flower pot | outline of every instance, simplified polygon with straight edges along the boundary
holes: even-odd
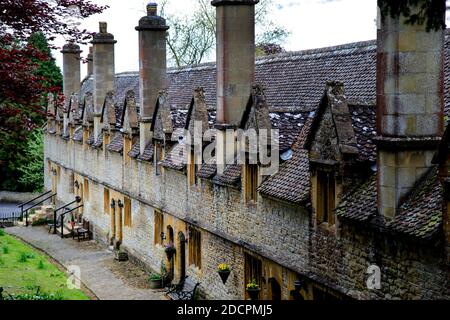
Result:
[[[116,251],[116,255],[115,256],[116,260],[120,261],[118,262],[127,261],[128,259],[128,254],[126,252],[122,252]]]
[[[153,289],[158,289],[162,288],[162,279],[157,279],[159,280],[150,280],[150,288]]]
[[[251,300],[258,300],[259,294],[259,292],[262,290],[259,288],[255,288],[257,289],[247,289],[247,291],[249,295]]]
[[[221,277],[223,284],[225,284],[231,272],[229,270],[227,271],[218,271],[220,277]]]

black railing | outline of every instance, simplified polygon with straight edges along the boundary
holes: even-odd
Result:
[[[82,199],[78,196],[76,196],[74,201],[71,202],[59,208],[54,211],[54,218],[53,220],[55,225],[54,229],[53,234],[56,234],[57,233],[56,229],[57,213],[59,211],[65,209],[71,205],[75,203],[80,203]],[[68,212],[64,213],[65,214]]]
[[[55,193],[35,203],[35,201],[51,193],[53,191],[49,191],[36,197],[29,201],[22,204],[18,206],[21,210],[21,214],[20,218],[23,219],[25,215],[25,221],[26,221],[25,225],[28,226],[28,214],[29,210],[30,210],[37,207],[37,206],[41,205],[46,201],[56,196],[57,194]],[[26,205],[30,204],[33,203],[33,205],[24,210],[24,208]]]
[[[83,204],[80,205],[72,209],[65,208],[66,210],[65,212],[60,215],[60,222],[61,234],[61,238],[64,238],[64,219],[65,215],[71,213],[76,210],[84,206],[83,205]],[[56,227],[55,228],[56,230]]]

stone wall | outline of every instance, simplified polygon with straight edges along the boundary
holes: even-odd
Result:
[[[167,242],[168,226],[172,227],[177,251],[174,261],[174,279],[179,278],[181,265],[179,234],[188,235],[188,227],[192,225],[201,230],[201,248],[202,270],[189,264],[188,253],[189,241],[186,245],[186,271],[190,278],[200,282],[202,296],[209,299],[243,299],[245,295],[245,252],[251,253],[262,261],[264,283],[262,297],[267,298],[272,297],[267,280],[273,278],[280,282],[282,299],[291,299],[290,293],[295,280],[300,277],[305,281],[308,291],[302,291],[305,298],[314,298],[312,287],[316,285],[328,288],[336,294],[357,298],[387,299],[392,298],[450,298],[448,286],[449,271],[447,266],[441,262],[441,246],[412,244],[407,240],[386,237],[366,230],[364,226],[353,226],[347,223],[340,224],[336,234],[325,233],[315,228],[311,221],[312,217],[309,209],[283,202],[260,197],[256,205],[250,206],[244,202],[241,190],[216,185],[206,180],[200,180],[197,186],[188,187],[187,178],[183,172],[165,169],[160,176],[155,176],[155,168],[151,163],[132,160],[124,167],[122,154],[90,148],[71,141],[67,142],[55,135],[45,135],[46,168],[45,187],[51,190],[53,178],[57,180],[58,199],[63,202],[70,202],[75,195],[69,192],[70,175],[73,171],[77,179],[88,178],[90,191],[89,200],[85,201],[84,216],[91,221],[98,241],[106,243],[110,236],[111,222],[110,215],[104,212],[103,194],[105,186],[110,189],[110,197],[116,199],[131,198],[132,226],[123,228],[123,248],[150,269],[160,271],[161,262],[168,264],[162,246],[154,243],[154,210],[158,209],[164,213],[164,230]],[[382,273],[382,288],[376,292],[368,290],[366,284],[368,266],[373,264],[380,266]],[[223,285],[216,271],[219,262],[231,265],[232,272],[227,283]],[[52,177],[48,169],[48,165],[61,168],[58,179]]]

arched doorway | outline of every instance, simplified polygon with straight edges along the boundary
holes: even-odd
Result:
[[[180,231],[178,235],[179,237],[179,252],[180,250],[179,257],[179,267],[180,267],[179,271],[180,281],[182,281],[186,275],[186,247],[185,249],[186,240],[184,235],[183,232]]]
[[[270,278],[269,281],[269,289],[270,289],[268,298],[274,301],[278,301],[281,300],[281,287],[277,280],[274,278]]]

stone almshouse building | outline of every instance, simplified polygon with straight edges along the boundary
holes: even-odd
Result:
[[[69,203],[77,194],[83,198],[83,218],[89,220],[96,241],[124,249],[132,258],[153,270],[160,270],[161,262],[166,265],[175,282],[187,275],[189,281],[199,282],[202,296],[209,299],[247,299],[245,285],[254,278],[261,286],[260,299],[292,299],[296,298],[294,282],[301,279],[301,295],[306,299],[449,299],[450,226],[449,222],[450,130],[444,133],[444,120],[450,109],[450,38],[444,30],[427,32],[424,26],[403,24],[404,17],[380,20],[377,40],[264,57],[255,59],[254,30],[254,11],[257,0],[213,0],[217,13],[217,62],[176,69],[166,69],[166,21],[157,15],[155,4],[148,4],[148,15],[139,21],[140,72],[114,74],[114,39],[103,22],[93,39],[87,78],[80,82],[80,51],[77,45],[69,44],[63,47],[65,108],[58,108],[49,100],[47,132],[45,138],[45,187],[57,192],[58,202]],[[271,176],[262,176],[260,165],[221,165],[227,140],[225,130],[230,128],[279,129],[280,170]],[[198,165],[180,162],[177,146],[184,141],[172,141],[172,133],[179,128],[191,129],[194,121],[200,121],[216,133],[216,160]],[[217,267],[221,262],[231,266],[231,275],[225,285],[218,276]],[[163,248],[171,241],[177,249],[174,258],[168,261]],[[377,268],[380,272],[380,286],[376,286]]]

